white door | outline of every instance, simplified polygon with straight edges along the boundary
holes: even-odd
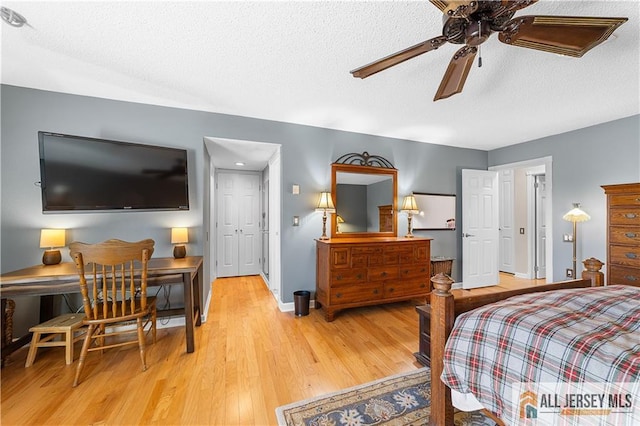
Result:
[[[515,273],[515,263],[514,240],[515,236],[513,215],[514,209],[514,169],[506,169],[499,172],[499,185],[500,191],[499,196],[500,210],[499,219],[500,223],[499,228],[499,255],[500,261],[499,270],[504,272],[511,273]]]
[[[224,172],[219,172],[217,183],[218,190],[217,205],[218,214],[217,225],[217,259],[218,277],[224,277],[259,274],[260,268],[259,258],[260,252],[259,217],[259,175]]]
[[[547,206],[546,185],[545,175],[537,175],[535,185],[535,230],[536,234],[535,247],[535,279],[546,278],[546,223],[545,214]]]
[[[499,283],[498,263],[499,243],[499,232],[498,175],[497,171],[472,170],[464,169],[462,173],[463,216],[462,233],[463,260],[462,258],[463,280],[462,285],[464,289],[495,285]]]

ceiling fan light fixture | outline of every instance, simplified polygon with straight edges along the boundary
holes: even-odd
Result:
[[[22,26],[28,22],[22,15],[16,12],[9,8],[2,6],[0,9],[0,15],[3,21],[12,26],[18,28]]]

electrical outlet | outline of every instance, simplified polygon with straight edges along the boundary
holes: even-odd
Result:
[[[563,242],[572,242],[573,240],[573,235],[569,234],[563,234]]]
[[[567,268],[566,271],[566,277],[571,278],[573,278],[573,270],[571,268]]]
[[[519,233],[522,235],[526,234],[525,233],[525,228],[519,228]]]

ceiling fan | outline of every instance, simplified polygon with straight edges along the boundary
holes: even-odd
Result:
[[[627,18],[555,16],[524,16],[513,18],[515,12],[536,3],[538,0],[488,0],[458,1],[430,0],[431,3],[443,12],[443,28],[442,35],[430,39],[351,71],[354,77],[365,78],[427,52],[437,49],[445,43],[462,44],[451,60],[434,98],[434,102],[461,92],[480,45],[496,31],[500,41],[505,44],[576,57],[581,57],[588,51],[606,40]]]

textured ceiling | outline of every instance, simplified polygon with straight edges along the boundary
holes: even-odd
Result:
[[[472,68],[463,93],[434,103],[432,99],[456,46],[449,44],[363,80],[353,78],[349,71],[379,58],[441,34],[441,12],[427,1],[178,2],[132,1],[41,2],[3,1],[2,5],[14,9],[28,20],[29,26],[14,28],[2,23],[2,83],[68,93],[275,120],[433,143],[487,150],[526,141],[640,113],[640,4],[636,1],[540,1],[516,14],[629,17],[610,40],[578,59],[504,45],[494,35],[482,47],[483,66]]]

